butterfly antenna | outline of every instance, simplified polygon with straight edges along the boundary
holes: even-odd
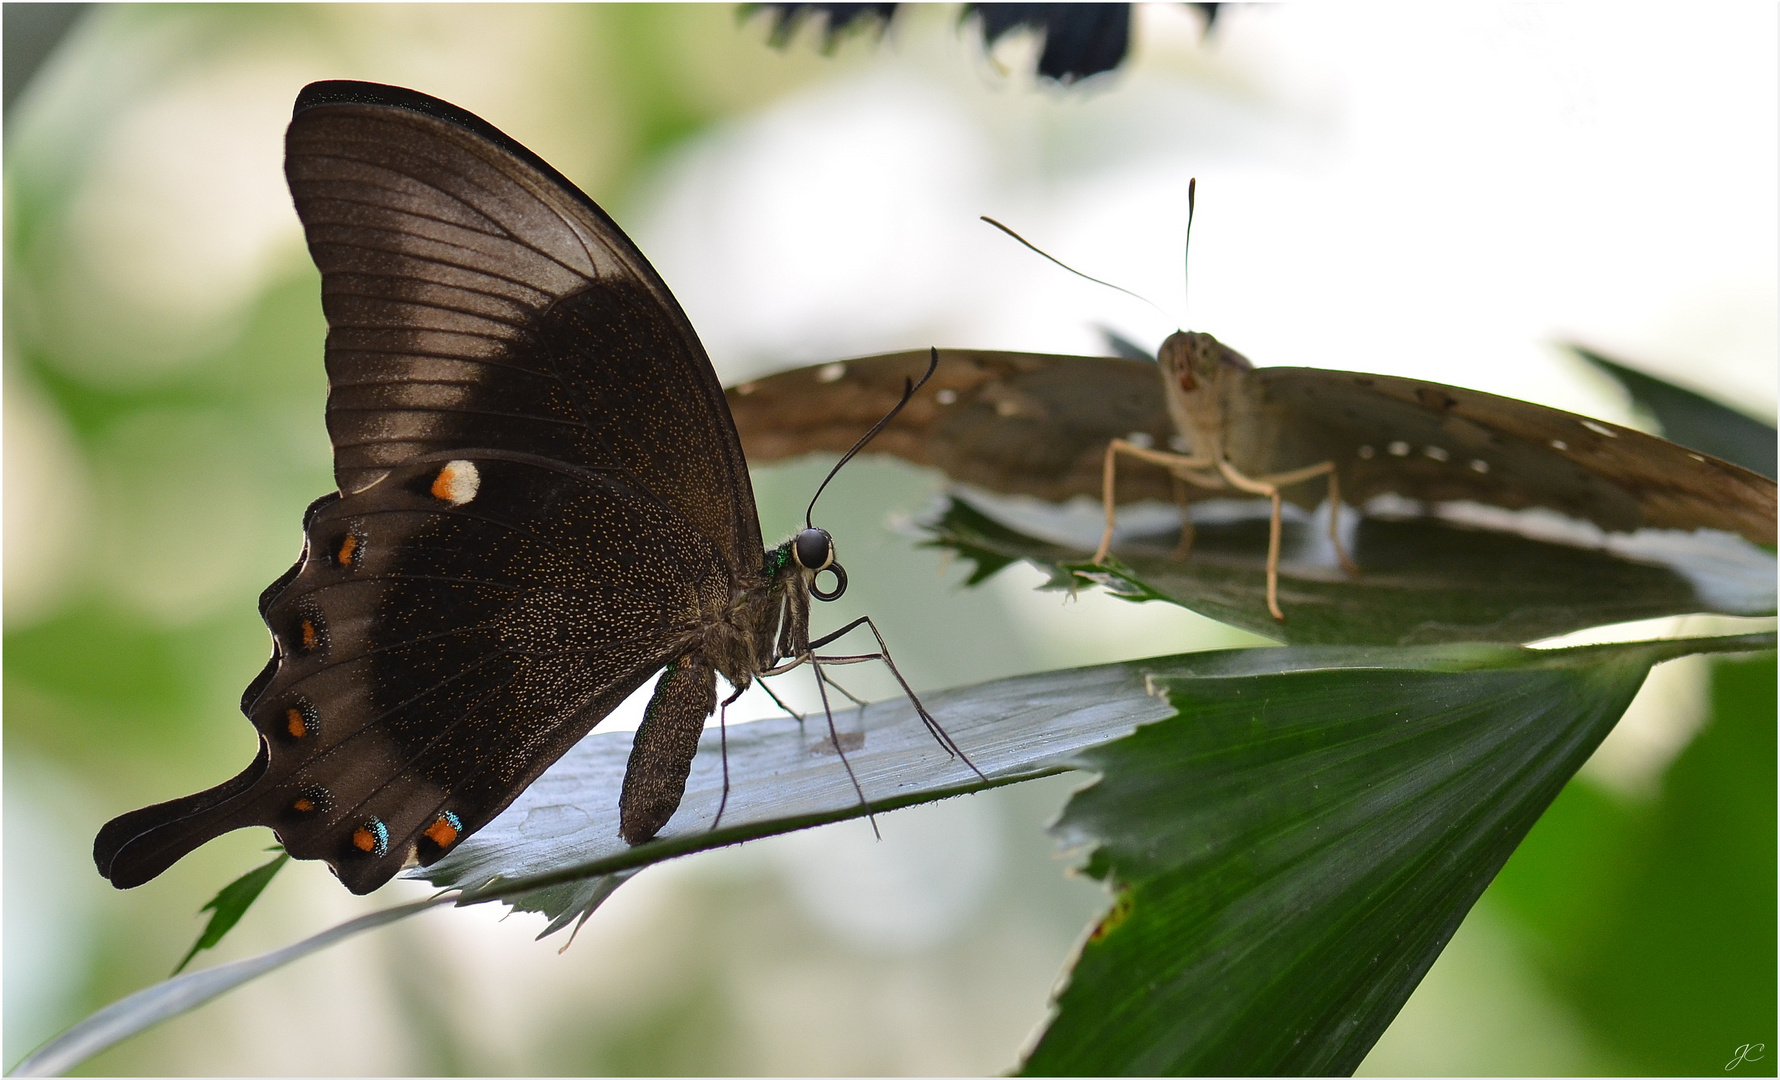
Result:
[[[905,379],[905,389],[900,400],[853,445],[840,459],[818,487],[806,511],[806,527],[812,527],[813,507],[827,485],[844,465],[889,424],[915,394],[931,377],[937,368],[939,358],[937,348],[931,348],[931,356],[928,368],[918,381]]]
[[[1132,297],[1146,304],[1163,316],[1165,320],[1173,321],[1171,316],[1148,298],[1115,284],[1094,277],[1077,270],[1034,245],[1009,227],[986,215],[979,218],[1000,230],[1030,250],[1070,273],[1082,278]]]
[[[1183,244],[1183,308],[1187,308],[1190,265],[1190,240],[1195,208],[1196,190],[1196,177],[1189,180],[1188,195],[1189,213],[1185,233],[1185,240]]]

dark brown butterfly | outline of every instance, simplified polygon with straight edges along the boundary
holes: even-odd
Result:
[[[326,860],[352,892],[374,890],[412,860],[428,864],[482,826],[626,697],[663,671],[636,736],[620,799],[622,835],[634,844],[652,837],[675,812],[721,673],[739,693],[756,679],[814,660],[808,629],[809,597],[836,598],[847,584],[828,533],[812,526],[768,552],[762,541],[746,465],[717,378],[688,320],[647,260],[597,205],[542,160],[479,118],[421,93],[368,83],[322,82],[301,92],[287,136],[286,173],[322,282],[330,389],[327,416],[339,489],[308,508],[302,558],[260,597],[275,651],[241,702],[262,738],[258,758],[239,776],[211,790],[126,814],[105,825],[94,844],[97,868],[119,888],[145,883],[205,840],[242,826],[269,825],[294,857]],[[836,577],[831,593],[816,584],[823,571]]]
[[[1775,541],[1775,483],[1746,469],[1635,430],[1517,400],[1416,380],[1319,369],[1259,368],[1206,334],[1178,333],[1163,344],[1161,361],[949,350],[932,380],[937,392],[916,402],[885,430],[874,449],[940,468],[952,479],[987,491],[1059,501],[1082,495],[1105,501],[1110,525],[1114,502],[1226,499],[1245,490],[1229,480],[1299,475],[1294,482],[1268,484],[1281,500],[1313,510],[1330,492],[1354,506],[1388,495],[1426,505],[1466,503],[1512,511],[1541,507],[1616,534],[1651,529],[1718,529],[1766,546]],[[922,360],[908,352],[810,367],[747,383],[728,392],[745,451],[756,463],[844,447],[845,425],[876,414]],[[1146,459],[1161,467],[1122,470],[1115,488],[1108,481],[1114,452]],[[1277,501],[1270,520],[1269,600],[1275,591],[1280,527]],[[1204,483],[1177,481],[1186,471]]]

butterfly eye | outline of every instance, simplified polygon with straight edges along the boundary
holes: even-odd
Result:
[[[824,530],[817,528],[806,528],[796,536],[793,546],[793,553],[800,567],[807,570],[819,571],[829,568],[834,560],[834,549],[831,536]]]

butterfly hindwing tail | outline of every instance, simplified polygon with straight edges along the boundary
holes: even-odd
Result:
[[[99,872],[119,888],[132,888],[154,878],[185,855],[215,837],[234,829],[260,823],[252,817],[255,799],[248,797],[270,763],[268,748],[262,740],[259,754],[246,770],[222,784],[194,794],[132,811],[107,822],[94,841],[94,859]]]

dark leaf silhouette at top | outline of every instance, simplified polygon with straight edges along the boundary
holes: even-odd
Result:
[[[1041,36],[1044,44],[1036,66],[1039,77],[1067,85],[1118,68],[1126,59],[1130,46],[1133,5],[1124,3],[964,3],[962,20],[979,19],[986,50],[1008,35],[1024,30]],[[832,50],[842,36],[871,27],[881,32],[901,5],[894,3],[765,3],[741,5],[744,20],[760,10],[770,13],[772,20],[768,41],[776,47],[784,47],[806,23],[821,21],[823,50]],[[1216,3],[1187,4],[1201,13],[1208,36],[1214,27],[1220,5]]]

